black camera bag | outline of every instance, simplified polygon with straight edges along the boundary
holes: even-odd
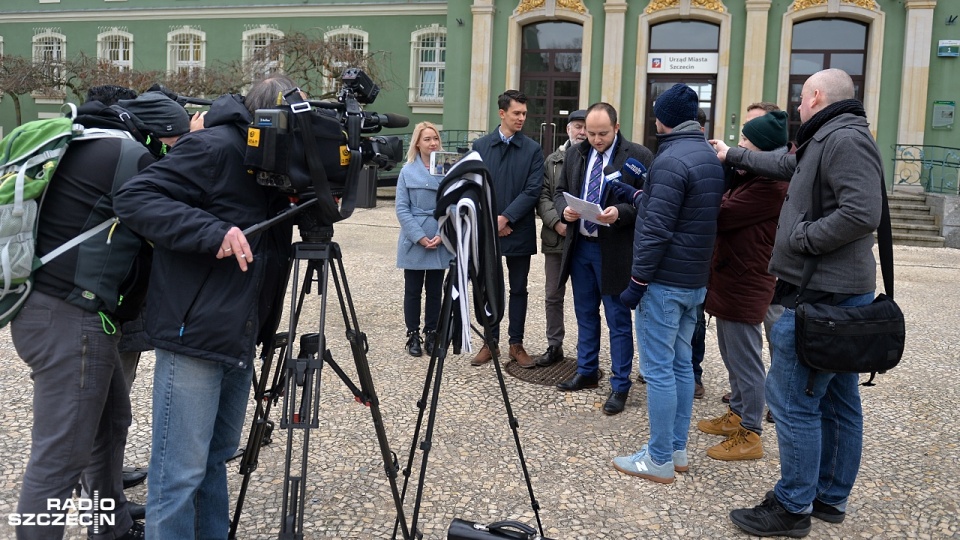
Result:
[[[871,373],[870,379],[863,386],[873,386],[874,376],[898,365],[903,354],[905,342],[905,321],[903,313],[893,299],[893,267],[892,234],[888,204],[884,183],[881,176],[882,211],[877,233],[882,277],[886,294],[879,294],[871,304],[857,307],[843,307],[826,304],[804,303],[801,298],[819,262],[819,257],[807,257],[797,299],[795,323],[795,343],[798,360],[812,371],[808,378],[806,393],[811,396],[815,377],[818,372],[847,373]],[[819,170],[814,183],[813,220],[820,219],[822,212]]]
[[[509,520],[497,522],[485,525],[455,518],[448,529],[447,540],[501,540],[505,539],[514,540],[551,540],[540,536],[536,529],[522,522]]]

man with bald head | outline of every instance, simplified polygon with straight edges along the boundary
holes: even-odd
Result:
[[[883,171],[880,152],[870,132],[862,103],[854,98],[854,85],[848,74],[835,68],[814,73],[803,85],[799,110],[802,123],[797,136],[797,157],[733,148],[717,154],[731,164],[770,177],[792,178],[780,216],[769,271],[778,278],[773,300],[786,309],[771,331],[773,359],[766,383],[766,399],[777,421],[777,434],[781,460],[781,478],[757,507],[731,511],[732,522],[751,535],[803,537],[811,531],[811,516],[833,524],[844,520],[848,498],[860,467],[863,421],[857,373],[813,373],[811,396],[804,393],[812,372],[798,361],[795,344],[795,308],[798,302],[821,303],[852,307],[869,304],[875,299],[876,263],[872,249],[882,210]],[[798,297],[805,262],[810,257],[821,258],[803,294]],[[819,175],[822,217],[811,222],[814,183]]]

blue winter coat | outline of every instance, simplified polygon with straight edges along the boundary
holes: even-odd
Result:
[[[634,242],[634,259],[632,274],[638,281],[653,282],[678,288],[696,289],[707,285],[717,226],[717,219],[724,187],[724,171],[715,153],[708,144],[699,128],[688,131],[682,130],[658,136],[659,148],[649,172],[648,178],[638,209]]]
[[[436,207],[438,186],[442,177],[431,175],[419,156],[413,163],[407,163],[402,167],[398,180],[396,194],[396,213],[401,227],[398,241],[397,256],[397,267],[402,269],[417,270],[431,270],[446,269],[453,255],[442,244],[435,249],[427,249],[417,243],[424,237],[431,239],[438,234],[438,221],[433,215]]]
[[[499,237],[502,254],[506,256],[534,255],[537,251],[537,235],[535,217],[535,207],[539,199],[544,179],[544,158],[541,146],[535,141],[519,132],[515,134],[508,144],[503,142],[499,135],[499,126],[490,133],[476,140],[473,144],[473,149],[479,153],[491,176],[496,200],[496,212],[508,219],[513,232],[507,236]]]

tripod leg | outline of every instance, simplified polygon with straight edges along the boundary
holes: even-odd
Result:
[[[250,427],[247,444],[243,452],[239,472],[243,477],[233,518],[228,538],[231,540],[235,539],[251,474],[258,468],[258,459],[262,446],[269,443],[274,426],[273,422],[269,420],[270,407],[275,400],[273,395],[278,388],[266,389],[274,357],[278,356],[281,360],[277,367],[277,371],[282,371],[285,367],[283,361],[287,344],[287,333],[275,335],[272,342],[263,346],[261,354],[261,373],[258,380],[255,370],[253,375],[255,392],[254,399],[256,404],[255,415]]]
[[[308,461],[310,430],[318,426],[318,412],[320,377],[323,361],[318,352],[324,348],[323,331],[300,336],[300,350],[296,359],[291,359],[293,347],[287,347],[285,358],[286,364],[286,375],[281,429],[287,429],[287,437],[281,530],[278,538],[284,540],[302,540],[305,499],[305,485]],[[321,296],[321,309],[320,330],[324,328],[325,304],[325,277],[328,269],[324,261],[320,276]],[[301,446],[299,475],[292,476],[294,443],[299,430]],[[301,294],[298,306],[291,316],[289,334],[291,341],[295,335],[303,299]],[[316,272],[318,261],[309,259],[304,282],[304,290]],[[299,261],[296,261],[293,272],[293,298],[297,297]]]
[[[361,402],[369,407],[386,473],[394,500],[404,539],[410,538],[396,481],[398,466],[396,456],[390,449],[379,407],[379,399],[376,393],[367,357],[368,343],[365,334],[360,331],[355,309],[347,281],[339,245],[333,243],[332,247],[331,258],[336,261],[336,265],[331,264],[331,273],[337,292],[345,327],[346,336],[351,346],[362,394]]]
[[[512,431],[521,467],[530,499],[532,508],[536,518],[537,526],[541,536],[544,534],[541,520],[539,512],[540,506],[535,496],[533,489],[529,471],[525,461],[519,434],[519,423],[513,412],[504,378],[503,371],[498,358],[498,353],[494,350],[493,352],[494,356],[493,361],[508,419],[508,423]],[[484,325],[484,334],[488,336],[491,334],[493,327],[483,314],[478,314]]]

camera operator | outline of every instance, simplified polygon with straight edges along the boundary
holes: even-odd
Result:
[[[99,234],[36,270],[35,289],[10,327],[16,351],[30,368],[34,389],[32,439],[30,455],[17,508],[18,515],[42,516],[51,509],[51,500],[67,501],[82,475],[85,491],[101,501],[113,500],[113,525],[94,517],[89,538],[144,538],[142,525],[134,522],[122,490],[123,451],[131,418],[131,407],[118,345],[120,324],[137,316],[147,274],[135,271],[146,250],[130,229],[118,224],[105,242],[106,233]],[[38,225],[37,256],[48,254],[80,233],[113,216],[113,192],[158,157],[133,138],[117,111],[94,99],[79,107],[75,122],[87,128],[97,128],[113,135],[102,138],[76,139],[68,147],[46,193]],[[189,117],[181,106],[164,96],[146,94],[124,106],[142,126],[142,136],[151,135],[173,145],[189,128]],[[47,539],[63,537],[64,525],[17,526],[17,539]]]
[[[116,208],[124,223],[154,243],[153,269],[147,296],[146,329],[156,353],[153,401],[153,432],[146,523],[147,537],[157,539],[226,538],[230,525],[225,462],[238,448],[251,381],[255,348],[276,330],[278,313],[274,308],[281,299],[293,228],[288,221],[247,239],[241,230],[272,217],[287,206],[287,199],[280,191],[259,185],[244,164],[247,130],[256,109],[274,107],[278,96],[296,87],[288,77],[274,76],[254,85],[247,96],[223,95],[214,102],[204,119],[205,129],[187,135],[161,161],[139,174],[118,194]]]

